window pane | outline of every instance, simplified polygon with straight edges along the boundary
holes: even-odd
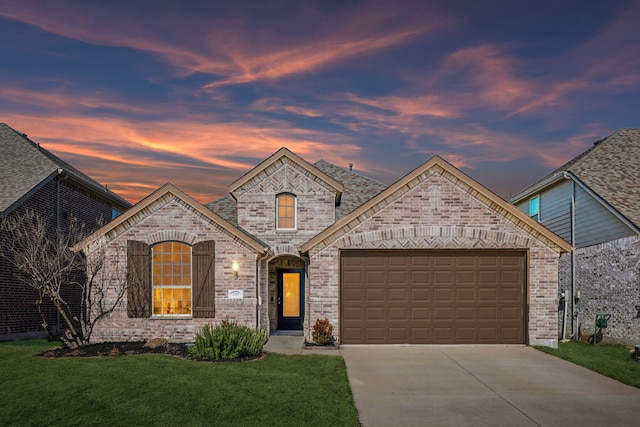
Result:
[[[529,216],[536,220],[536,222],[539,218],[539,197],[537,196],[532,198],[531,198],[529,202]]]
[[[191,246],[177,242],[166,242],[153,246],[152,255],[153,315],[191,315]]]
[[[277,198],[277,228],[284,229],[291,229],[295,228],[295,197],[291,195],[279,195]]]

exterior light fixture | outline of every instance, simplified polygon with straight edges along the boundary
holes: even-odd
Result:
[[[239,265],[238,261],[233,261],[231,265],[232,270],[235,278],[238,278],[239,270]]]
[[[577,291],[574,297],[575,304],[576,303],[578,303],[581,298],[581,292],[579,291]]]

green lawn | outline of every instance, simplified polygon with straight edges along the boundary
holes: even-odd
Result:
[[[343,358],[319,355],[289,356],[270,354],[260,361],[215,363],[190,361],[163,355],[143,355],[95,358],[69,358],[45,359],[33,356],[52,344],[42,340],[0,343],[0,426],[87,426],[96,425],[125,426],[138,425],[171,426],[181,425],[190,426],[296,426],[305,425],[358,426],[358,419],[349,384]]]
[[[629,385],[640,388],[640,363],[635,361],[630,355],[630,347],[599,344],[594,346],[589,344],[573,341],[564,343],[558,343],[558,349],[554,349],[547,347],[536,347],[537,349],[569,361],[575,364],[582,366]]]

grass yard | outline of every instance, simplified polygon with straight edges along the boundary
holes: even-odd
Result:
[[[44,340],[0,343],[0,426],[103,426],[151,425],[156,426],[301,426],[358,426],[359,422],[352,396],[343,359],[339,357],[318,355],[290,356],[270,354],[260,361],[215,363],[186,360],[164,355],[144,355],[90,358],[58,358],[46,359],[33,356],[52,345]]]
[[[556,356],[604,375],[629,385],[640,388],[640,363],[635,361],[630,355],[630,347],[599,344],[594,346],[589,344],[575,341],[570,341],[558,344],[558,349],[554,349],[547,347],[536,347],[537,349],[549,354]]]

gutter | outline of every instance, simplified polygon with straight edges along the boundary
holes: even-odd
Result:
[[[567,176],[568,172],[564,171],[565,172],[560,172],[540,182],[524,192],[520,193],[509,199],[509,200],[513,205],[523,200],[528,198],[533,195],[540,192],[542,189],[563,179],[572,179]]]

